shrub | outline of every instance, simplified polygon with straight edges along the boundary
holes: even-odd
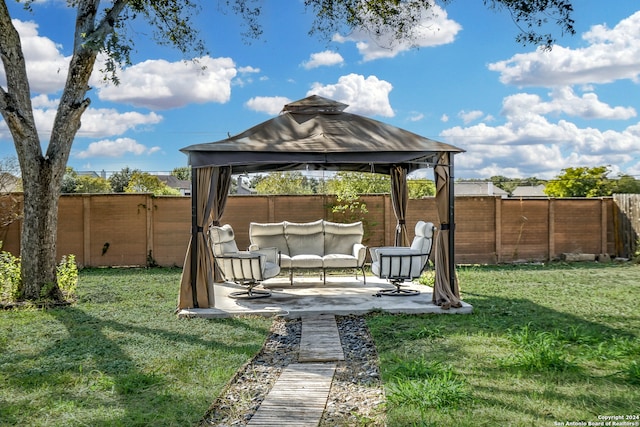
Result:
[[[20,259],[7,252],[0,252],[0,301],[5,302],[16,302],[19,298],[19,289],[21,281],[21,270]],[[56,269],[58,285],[64,296],[68,300],[75,298],[76,289],[78,278],[78,270],[74,255],[65,255],[61,260]],[[46,286],[42,289],[46,294]]]
[[[59,287],[66,299],[73,299],[75,296],[76,288],[78,280],[78,270],[74,254],[69,254],[71,255],[63,256],[56,269],[57,271],[57,278]]]
[[[18,299],[19,295],[19,286],[21,278],[20,265],[20,259],[8,252],[0,252],[0,301],[14,301]]]

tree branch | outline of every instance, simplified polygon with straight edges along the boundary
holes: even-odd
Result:
[[[11,20],[8,9],[4,0],[0,4],[0,56],[4,67],[7,84],[7,89],[1,88],[0,110],[12,134],[17,153],[21,164],[30,156],[41,156],[42,153],[33,115],[29,84],[26,69],[26,65],[22,49],[20,37]]]

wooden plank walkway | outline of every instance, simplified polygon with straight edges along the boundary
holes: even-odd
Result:
[[[331,384],[336,367],[335,363],[298,363],[287,366],[257,411],[251,419],[247,426],[271,426],[275,427],[286,426],[292,426],[309,427],[318,425],[325,408]]]
[[[325,408],[336,367],[336,363],[318,363],[344,360],[344,355],[334,315],[327,316],[302,317],[301,341],[298,362],[286,367],[247,426],[259,427],[274,426],[272,427],[293,426],[306,427],[318,426]]]
[[[302,317],[302,326],[300,347],[298,361],[302,363],[309,362],[344,361],[344,354],[336,322],[335,316],[331,315],[320,315],[316,316]]]

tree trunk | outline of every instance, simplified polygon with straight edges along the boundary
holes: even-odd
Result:
[[[22,286],[20,298],[26,300],[48,299],[61,302],[64,298],[57,284],[56,273],[56,267],[57,261],[56,252],[59,185],[55,184],[57,174],[44,158],[39,158],[39,167],[23,169],[29,176],[24,182],[24,194],[23,229],[21,235],[21,264]]]

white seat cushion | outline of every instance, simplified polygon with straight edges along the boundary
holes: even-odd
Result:
[[[326,268],[354,268],[358,267],[358,259],[352,255],[336,254],[331,254],[323,256],[323,266]]]
[[[291,257],[291,268],[322,268],[323,264],[323,260],[321,256],[308,254],[304,254],[302,255],[296,255]]]

